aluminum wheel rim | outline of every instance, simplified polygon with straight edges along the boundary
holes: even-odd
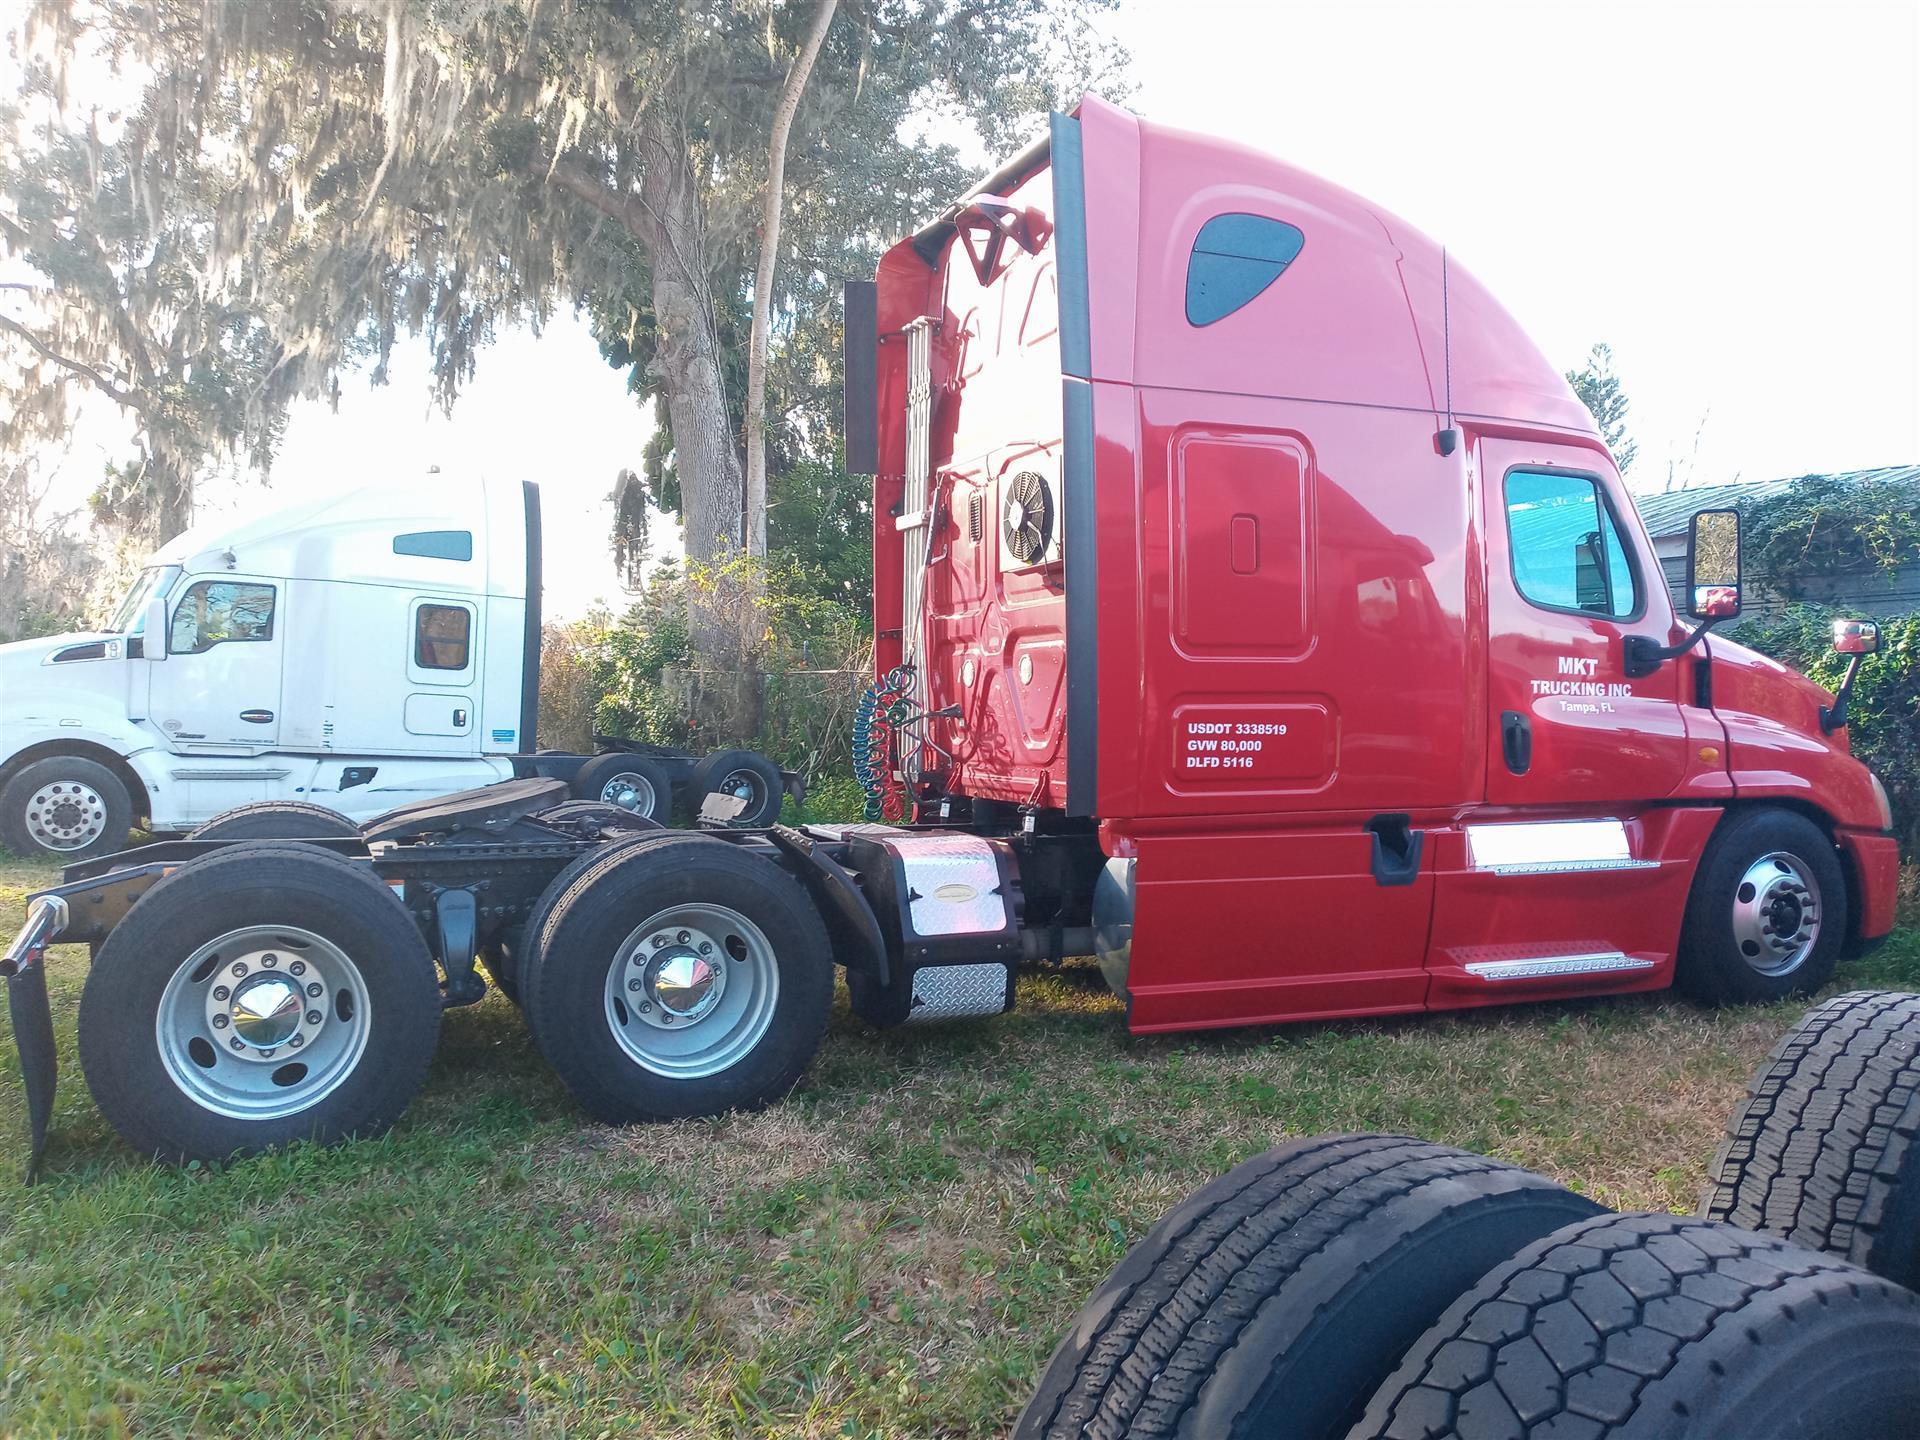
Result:
[[[1732,916],[1734,940],[1745,962],[1759,974],[1775,977],[1791,973],[1803,965],[1818,943],[1821,925],[1821,899],[1818,884],[1807,864],[1791,852],[1771,852],[1752,862],[1735,887]]]
[[[601,801],[650,817],[655,811],[656,792],[651,780],[645,775],[634,772],[621,772],[610,777],[602,787]]]
[[[724,1072],[755,1051],[772,1024],[780,979],[772,945],[757,925],[729,906],[703,903],[668,907],[649,917],[623,940],[610,965],[605,986],[605,1018],[619,1046],[633,1062],[651,1073],[674,1079],[697,1079]]]
[[[36,789],[27,800],[25,814],[28,833],[42,848],[63,853],[82,849],[94,843],[105,833],[107,821],[105,801],[96,789],[81,782],[68,780],[51,782]]]
[[[353,1073],[367,1046],[371,1014],[363,976],[349,955],[323,936],[295,927],[262,925],[230,930],[202,945],[177,967],[162,994],[156,1021],[159,1056],[170,1079],[181,1092],[201,1107],[228,1118],[269,1121],[301,1113],[329,1095]]]
[[[758,813],[765,805],[766,793],[764,779],[757,772],[744,768],[731,771],[724,777],[716,788],[716,793],[731,796],[747,802],[741,814]]]

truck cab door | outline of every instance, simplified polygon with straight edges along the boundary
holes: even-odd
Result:
[[[1545,442],[1482,439],[1479,448],[1486,558],[1486,800],[1436,840],[1436,908],[1429,960],[1431,1005],[1460,1005],[1666,984],[1695,857],[1715,812],[1661,805],[1685,783],[1699,742],[1689,711],[1713,725],[1711,714],[1681,703],[1689,668],[1671,662],[1642,677],[1627,674],[1624,644],[1629,633],[1669,639],[1674,615],[1657,562],[1611,465],[1594,448]]]
[[[1661,800],[1676,791],[1687,772],[1687,729],[1679,704],[1680,665],[1665,665],[1647,677],[1628,677],[1624,660],[1625,638],[1637,632],[1667,637],[1673,614],[1657,563],[1645,546],[1628,500],[1605,461],[1588,449],[1488,441],[1483,443],[1488,557],[1488,724],[1487,799],[1489,805],[1611,807]]]
[[[175,751],[225,753],[273,749],[278,737],[285,619],[283,586],[277,581],[236,576],[195,579],[170,602],[166,662],[148,665],[147,715]],[[152,646],[159,637],[145,636],[142,643]]]
[[[481,668],[481,636],[476,602],[462,597],[416,597],[409,605],[408,691],[402,710],[408,748],[446,755],[478,754],[480,746],[476,699]]]

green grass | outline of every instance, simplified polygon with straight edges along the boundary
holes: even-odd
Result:
[[[210,1170],[166,1170],[133,1159],[96,1115],[77,1072],[73,1017],[85,971],[85,951],[66,948],[50,964],[63,1079],[46,1182],[21,1187],[25,1105],[11,1058],[0,1064],[0,1133],[11,1137],[0,1202],[0,1434],[502,1435],[985,1436],[1002,1432],[1069,1316],[1130,1243],[1184,1191],[1286,1136],[1337,1129],[1402,1129],[1539,1168],[1615,1207],[1690,1208],[1729,1106],[1798,1004],[1707,1013],[1667,998],[1578,1003],[1388,1023],[1348,1023],[1199,1037],[1131,1040],[1092,969],[1022,979],[1017,1012],[997,1020],[877,1036],[840,1011],[816,1065],[792,1101],[757,1115],[621,1131],[585,1123],[537,1056],[515,1011],[498,999],[448,1014],[431,1082],[390,1137],[333,1151],[306,1149]],[[1911,928],[1841,982],[1920,988],[1920,934]],[[23,890],[52,879],[48,868],[0,860],[0,927],[16,924]]]

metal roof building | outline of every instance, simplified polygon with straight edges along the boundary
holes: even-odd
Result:
[[[1690,516],[1698,510],[1721,508],[1749,509],[1754,503],[1788,491],[1805,480],[1829,477],[1801,476],[1788,478],[1686,488],[1658,494],[1636,494],[1632,497],[1653,543],[1675,603],[1684,612],[1683,586]],[[1884,616],[1920,611],[1920,565],[1910,566],[1890,580],[1875,572],[1845,573],[1810,583],[1807,598],[1860,610],[1863,614]],[[1831,477],[1850,484],[1893,482],[1912,493],[1914,506],[1920,509],[1920,465],[1904,465],[1841,473]],[[1778,596],[1752,596],[1747,600],[1750,614],[1779,606]]]

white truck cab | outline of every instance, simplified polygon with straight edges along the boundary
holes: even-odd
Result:
[[[291,506],[255,520],[197,526],[166,544],[146,563],[106,630],[0,645],[0,841],[20,853],[50,852],[72,860],[121,848],[133,823],[180,832],[238,804],[264,800],[310,800],[359,821],[401,804],[507,778],[535,747],[540,619],[539,493],[535,484],[432,476],[413,484],[379,483]]]

